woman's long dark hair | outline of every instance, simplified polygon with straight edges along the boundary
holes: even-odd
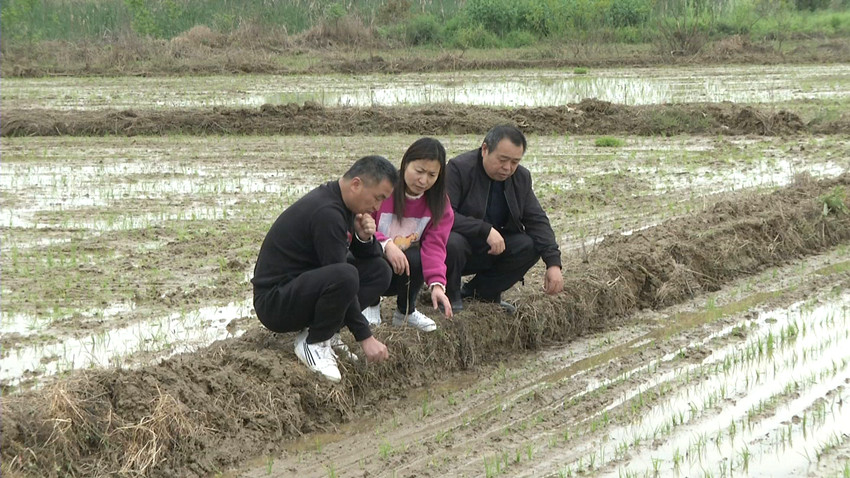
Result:
[[[440,164],[440,171],[436,180],[432,187],[425,191],[425,199],[432,216],[431,221],[436,226],[444,214],[447,202],[445,179],[446,163],[446,153],[442,144],[434,138],[426,137],[416,140],[406,151],[403,156],[399,171],[399,177],[393,193],[395,214],[400,220],[404,215],[404,210],[406,187],[404,176],[405,170],[411,162],[418,160],[437,160]]]

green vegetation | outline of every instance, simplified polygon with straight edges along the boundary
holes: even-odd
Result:
[[[600,137],[595,140],[595,146],[600,147],[622,147],[625,143],[624,141],[618,138],[606,136],[603,137]]]
[[[408,0],[354,0],[350,2],[327,0],[306,1],[248,0],[241,2],[222,0],[81,0],[70,2],[59,0],[7,0],[0,14],[5,48],[16,44],[55,40],[78,42],[112,41],[123,36],[133,36],[172,39],[201,25],[221,34],[241,33],[259,37],[280,33],[291,35],[317,28],[351,34],[358,30],[391,45],[434,45],[465,48],[522,47],[542,40],[596,42],[643,43],[657,42],[672,52],[696,52],[707,39],[738,35],[761,39],[781,39],[797,36],[850,36],[850,0],[749,0],[708,2],[704,0],[477,0],[429,2]]]
[[[839,186],[836,186],[827,194],[820,196],[819,200],[823,205],[823,215],[825,216],[831,213],[839,214],[837,213],[850,214],[850,211],[846,205],[845,199],[846,195],[844,188]]]

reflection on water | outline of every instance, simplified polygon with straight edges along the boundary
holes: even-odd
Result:
[[[549,106],[576,103],[588,97],[628,105],[638,105],[687,102],[715,102],[768,103],[807,99],[839,99],[850,97],[850,65],[738,65],[711,67],[666,68],[592,69],[588,74],[577,75],[571,70],[516,70],[422,73],[390,75],[378,74],[352,76],[332,75],[275,76],[271,75],[155,78],[81,78],[4,79],[4,87],[0,93],[5,108],[27,108],[40,107],[66,109],[209,107],[315,102],[327,106],[381,106],[447,103],[492,106]]]
[[[767,103],[800,99],[838,98],[850,95],[850,68],[833,70],[819,67],[787,68],[779,67],[763,74],[737,67],[718,69],[705,68],[692,70],[600,70],[587,75],[576,75],[568,71],[530,71],[479,73],[467,76],[459,75],[447,79],[445,74],[406,76],[388,81],[384,78],[367,77],[361,82],[351,82],[338,85],[317,82],[312,90],[282,92],[257,96],[250,99],[252,104],[269,104],[302,103],[308,100],[327,106],[383,106],[446,103],[490,106],[527,107],[565,105],[591,98],[627,105],[637,105],[694,102],[716,102]],[[819,84],[805,89],[800,87],[800,79]]]
[[[122,366],[125,362],[125,358],[140,352],[152,353],[155,358],[164,358],[178,353],[189,352],[220,339],[241,335],[244,331],[231,329],[227,326],[234,320],[251,315],[253,301],[249,299],[239,303],[234,303],[221,307],[205,307],[189,312],[177,312],[170,315],[120,328],[103,331],[79,338],[68,338],[56,343],[32,345],[4,350],[0,370],[0,383],[7,385],[17,385],[27,376],[47,376],[71,370],[95,367]],[[24,316],[17,316],[9,326],[17,329],[26,327],[15,324],[28,322]],[[103,316],[118,316],[126,307],[118,307]],[[2,331],[7,332],[5,322]]]

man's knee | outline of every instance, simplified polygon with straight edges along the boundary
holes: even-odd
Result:
[[[348,295],[355,296],[359,288],[359,271],[355,266],[349,263],[338,263],[329,265],[322,268],[326,271],[327,277],[331,278],[332,282],[338,284],[346,293]]]
[[[462,235],[455,232],[451,232],[447,240],[446,251],[447,260],[457,259],[456,258],[468,256],[471,252],[471,247],[469,241]]]
[[[367,259],[359,259],[357,270],[359,270],[359,280],[361,284],[368,281],[368,285],[377,287],[384,290],[389,287],[392,277],[392,270],[388,262],[382,257],[376,257]]]

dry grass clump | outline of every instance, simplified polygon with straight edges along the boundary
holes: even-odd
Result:
[[[201,428],[189,419],[188,408],[155,386],[155,394],[143,408],[144,412],[138,419],[134,418],[134,410],[118,409],[110,400],[110,393],[101,384],[83,375],[75,380],[55,383],[41,391],[20,397],[8,397],[4,398],[3,449],[3,471],[33,472],[41,476],[90,476],[114,473],[137,476],[144,475],[174,454],[182,440],[198,432]]]
[[[297,36],[297,42],[301,45],[318,48],[329,48],[342,46],[349,47],[377,47],[381,45],[381,41],[377,37],[373,29],[365,25],[359,16],[348,14],[341,17],[327,19],[303,33]]]
[[[293,39],[289,36],[285,27],[277,28],[272,28],[253,21],[242,21],[237,28],[228,35],[228,45],[235,47],[251,50],[266,51],[274,53],[281,53],[287,51],[295,46]]]

